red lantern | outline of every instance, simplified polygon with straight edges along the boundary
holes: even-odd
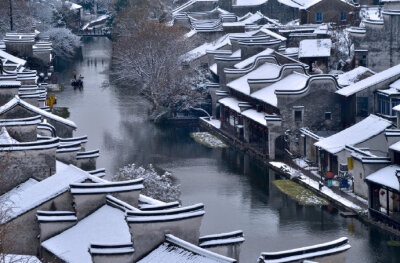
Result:
[[[382,196],[386,194],[384,193],[386,192],[382,191],[380,193]]]
[[[380,191],[377,189],[375,189],[374,192],[377,193]]]
[[[391,195],[391,199],[394,199],[396,197],[393,195]]]

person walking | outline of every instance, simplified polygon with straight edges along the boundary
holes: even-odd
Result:
[[[73,72],[73,76],[74,80],[76,80],[76,76],[77,74],[75,69]]]

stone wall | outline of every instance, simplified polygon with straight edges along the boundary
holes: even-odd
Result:
[[[291,150],[295,153],[299,153],[299,142],[300,138],[299,129],[303,127],[307,127],[311,130],[326,130],[328,131],[341,130],[342,126],[341,117],[341,102],[340,97],[335,95],[336,85],[334,81],[330,79],[318,79],[311,82],[307,91],[301,94],[289,95],[283,95],[277,94],[278,104],[282,118],[282,134],[287,130],[292,131],[291,146]],[[295,121],[295,111],[298,110],[302,112],[302,121]],[[326,119],[325,112],[331,112],[331,119]],[[315,103],[316,98],[318,98],[318,103]]]
[[[42,180],[52,175],[56,172],[56,148],[50,148],[52,149],[34,150],[26,150],[4,151],[0,151],[0,160],[2,160],[0,179],[0,195],[8,191],[32,177],[39,180]]]
[[[134,254],[135,258],[134,262],[139,259],[164,242],[165,238],[165,234],[171,234],[175,236],[193,244],[197,244],[200,235],[199,231],[202,219],[202,216],[196,217],[173,221],[149,223],[128,223],[133,243],[135,250]]]
[[[5,252],[14,254],[31,255],[39,255],[40,251],[40,246],[38,236],[40,234],[40,230],[39,225],[37,221],[36,215],[36,211],[39,210],[49,211],[52,207],[62,211],[73,211],[72,202],[72,197],[68,191],[40,205],[17,217],[10,222],[6,223],[5,227],[10,230],[6,234],[6,240],[10,240],[14,244]]]
[[[33,142],[37,140],[37,127],[36,123],[31,125],[17,126],[5,126],[9,135],[15,139],[20,142]]]
[[[5,104],[11,100],[16,96],[14,95],[18,95],[19,89],[19,87],[8,87],[6,88],[0,88],[0,106],[4,105]]]
[[[400,15],[393,15],[383,14],[384,22],[383,24],[369,23],[365,22],[366,33],[364,37],[354,35],[352,38],[355,44],[355,49],[368,50],[368,55],[367,59],[369,68],[378,72],[394,66],[400,63],[400,47],[398,43],[400,43]]]

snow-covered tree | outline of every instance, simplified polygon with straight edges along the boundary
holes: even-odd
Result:
[[[23,0],[0,0],[0,34],[4,34],[5,32],[12,31],[27,32],[31,32],[34,20],[33,19],[30,12],[30,8],[29,1]]]
[[[342,70],[347,68],[353,58],[354,54],[354,46],[348,31],[347,31],[345,27],[337,26],[329,26],[329,34],[331,37],[333,48],[330,61],[330,68],[336,70]]]
[[[70,29],[64,28],[52,28],[42,34],[47,35],[52,43],[53,50],[56,56],[66,59],[71,59],[75,55],[76,51],[80,46],[81,42],[79,37],[73,34]]]
[[[143,182],[144,188],[142,191],[143,194],[153,198],[166,202],[176,201],[179,200],[180,194],[180,186],[175,184],[174,184],[172,176],[170,173],[166,172],[163,174],[158,174],[152,165],[149,165],[148,168],[138,167],[137,168],[135,164],[131,164],[119,169],[119,172],[113,176],[112,181],[118,181],[129,180],[143,178]]]
[[[190,49],[190,45],[187,39],[185,39],[182,29],[175,27],[171,27],[163,23],[143,20],[138,20],[132,19],[133,15],[129,12],[120,16],[117,20],[114,29],[115,36],[113,45],[113,75],[115,80],[133,87],[141,89],[142,94],[150,100],[153,106],[153,115],[156,121],[177,112],[185,111],[202,103],[205,93],[195,85],[193,85],[194,72],[189,68],[183,66],[183,55]],[[135,83],[134,87],[131,83]]]

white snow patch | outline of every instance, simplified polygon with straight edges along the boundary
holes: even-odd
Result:
[[[190,134],[196,141],[202,144],[212,148],[226,148],[227,146],[225,143],[213,135],[207,132],[194,132]]]
[[[301,41],[300,40],[299,53],[299,58],[321,57],[330,57],[331,53],[332,43],[331,39],[306,39]]]
[[[0,144],[18,144],[19,142],[11,137],[5,127],[2,127],[0,131]]]

